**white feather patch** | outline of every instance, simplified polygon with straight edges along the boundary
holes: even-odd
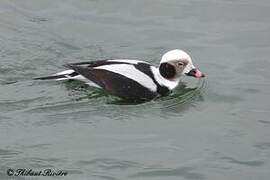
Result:
[[[67,79],[77,80],[85,82],[85,84],[86,84],[93,87],[102,88],[100,86],[93,82],[81,75],[76,75],[78,76],[71,77],[67,75],[66,74]]]
[[[67,70],[54,74],[57,75],[62,75],[66,76],[64,78],[60,78],[56,79],[56,81],[69,80],[77,80],[85,82],[85,84],[86,84],[93,87],[100,88],[101,88],[100,86],[93,82],[81,75],[79,75],[71,77],[70,74],[74,73],[75,71],[70,69],[68,70]]]
[[[74,73],[74,70],[68,69],[70,70],[66,70],[55,74],[56,75],[66,75]]]
[[[137,82],[143,86],[149,89],[154,92],[157,90],[157,86],[156,85],[151,78],[144,73],[135,68],[133,65],[125,64],[114,64],[110,65],[105,65],[93,68],[96,69],[101,69],[113,72],[124,76]]]
[[[95,83],[91,81],[86,82],[87,85],[98,88],[102,88],[100,86]]]
[[[154,75],[154,77],[159,84],[162,85],[166,86],[167,87],[171,90],[172,90],[177,87],[178,84],[180,80],[180,78],[175,79],[177,80],[171,81],[166,79],[162,77],[160,73],[158,68],[151,66],[151,69]]]

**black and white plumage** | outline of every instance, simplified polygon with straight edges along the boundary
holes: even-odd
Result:
[[[156,67],[144,61],[137,60],[123,59],[105,60],[85,62],[75,63],[64,65],[69,69],[50,76],[35,78],[38,80],[47,80],[51,79],[60,80],[80,80],[91,86],[104,89],[106,91],[111,94],[125,99],[140,100],[148,100],[157,97],[167,95],[175,88],[176,88],[180,80],[180,76],[183,74],[200,78],[205,76],[199,70],[195,68],[190,57],[186,52],[177,49],[168,52],[163,55],[159,67]]]

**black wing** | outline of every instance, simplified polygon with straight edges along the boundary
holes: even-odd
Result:
[[[133,63],[123,62],[114,61],[106,60],[99,60],[97,61],[91,61],[81,62],[73,63],[69,63],[65,65],[64,66],[66,67],[70,65],[75,66],[93,67],[103,66],[104,65],[119,64],[131,64]]]
[[[105,65],[118,64],[131,64],[133,63],[123,62],[114,61],[104,60],[100,60],[96,61],[88,61],[73,63],[69,63],[62,66],[72,69],[70,66],[74,66],[87,67],[92,67],[92,68]],[[47,76],[42,77],[34,78],[34,80],[49,80],[53,79],[66,78],[66,75],[72,77],[80,75],[76,71],[71,74],[59,75],[55,75]]]
[[[79,66],[72,64],[67,64],[66,67],[72,69],[79,74],[80,74],[91,81],[95,83],[104,89],[111,94],[122,98],[129,99],[144,99],[142,100],[152,99],[158,95],[156,92],[153,92],[148,89],[137,82],[122,75],[109,71],[101,69],[95,69],[91,67],[85,67]]]

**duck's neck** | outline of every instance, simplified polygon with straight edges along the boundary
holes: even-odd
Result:
[[[171,79],[167,79],[162,76],[159,70],[159,68],[153,67],[152,66],[152,71],[157,82],[161,85],[165,86],[169,89],[172,90],[177,87],[178,84],[180,80],[180,77],[178,77]]]

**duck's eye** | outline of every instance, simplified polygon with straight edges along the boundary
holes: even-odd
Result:
[[[181,62],[178,62],[177,65],[179,66],[183,66],[185,64]]]

